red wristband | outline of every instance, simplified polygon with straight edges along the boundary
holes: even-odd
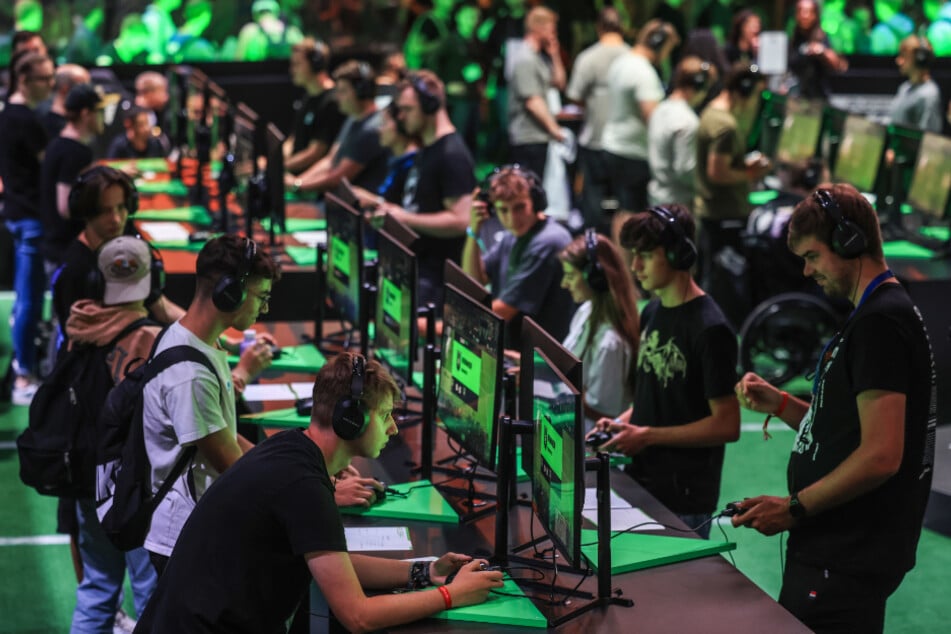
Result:
[[[441,594],[442,594],[446,610],[452,609],[452,599],[449,591],[446,586],[439,586],[438,589]]]
[[[782,399],[779,407],[773,415],[779,417],[780,417],[786,408],[788,404],[790,397],[789,393],[785,391],[781,392]]]

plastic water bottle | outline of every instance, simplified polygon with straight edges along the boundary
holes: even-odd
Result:
[[[252,346],[256,343],[257,339],[257,332],[253,329],[248,329],[243,332],[243,340],[239,346],[239,354],[243,354],[248,347]]]

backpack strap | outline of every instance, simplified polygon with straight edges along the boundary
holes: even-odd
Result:
[[[217,373],[211,362],[206,355],[195,348],[187,345],[179,345],[164,350],[157,355],[152,356],[146,365],[143,387],[163,371],[180,362],[189,361],[201,364],[211,371],[217,378]],[[197,446],[191,445],[184,450],[173,466],[170,472],[151,500],[152,513],[168,493],[185,468],[193,459],[197,453]],[[140,442],[136,443],[137,461],[141,464],[147,464],[148,458],[146,451],[143,432],[140,436]]]

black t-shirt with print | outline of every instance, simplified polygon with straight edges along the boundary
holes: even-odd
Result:
[[[641,313],[643,327],[638,354],[631,424],[635,425],[665,427],[687,424],[710,415],[709,400],[731,395],[737,380],[737,338],[729,323],[713,299],[705,294],[676,307],[664,308],[657,299],[649,303]],[[679,514],[709,513],[715,510],[718,500],[724,450],[722,446],[691,448],[652,446],[634,456],[626,471],[671,510]]]

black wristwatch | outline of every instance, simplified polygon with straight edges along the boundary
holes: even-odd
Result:
[[[791,516],[795,519],[801,519],[805,518],[807,513],[806,509],[799,500],[798,493],[795,493],[790,496],[788,510]]]

